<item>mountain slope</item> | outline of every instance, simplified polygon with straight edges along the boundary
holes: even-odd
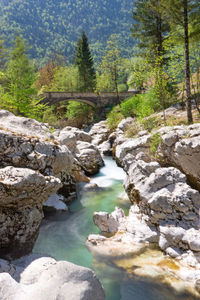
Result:
[[[28,40],[31,47],[31,53],[32,57],[46,57],[51,53],[59,52],[69,57],[72,56],[76,42],[80,34],[81,30],[85,30],[89,38],[94,55],[100,55],[102,47],[106,42],[110,34],[118,34],[124,49],[130,49],[133,42],[129,29],[131,25],[131,13],[133,6],[133,1],[127,0],[50,0],[0,0],[1,9],[0,14],[0,23],[1,33],[6,37],[10,37],[14,34],[21,34]]]

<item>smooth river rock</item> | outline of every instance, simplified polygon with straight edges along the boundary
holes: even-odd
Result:
[[[55,259],[48,257],[42,257],[32,261],[26,266],[20,266],[20,262],[14,262],[17,264],[12,266],[16,271],[21,273],[19,277],[12,273],[13,278],[9,273],[0,273],[0,300],[31,300],[35,299],[42,300],[53,300],[57,299],[70,300],[105,300],[105,293],[99,281],[92,270],[82,267],[73,264],[65,261],[56,261]],[[19,281],[18,283],[13,277],[18,277]],[[12,268],[10,265],[10,269],[12,272]]]

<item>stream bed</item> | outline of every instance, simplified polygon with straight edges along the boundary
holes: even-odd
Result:
[[[169,283],[165,282],[165,278],[156,273],[155,269],[151,269],[150,262],[163,254],[158,250],[154,249],[150,249],[137,258],[133,257],[124,258],[120,260],[104,260],[93,257],[85,246],[85,242],[88,235],[94,233],[99,233],[98,229],[94,224],[92,218],[94,211],[105,211],[110,212],[114,210],[115,206],[122,207],[127,214],[130,204],[127,200],[123,198],[124,191],[122,183],[125,176],[124,171],[116,165],[115,161],[110,158],[105,158],[105,165],[96,176],[92,178],[91,183],[97,183],[100,188],[97,192],[91,191],[84,192],[80,189],[78,199],[70,205],[70,212],[59,212],[46,216],[42,223],[39,236],[35,245],[33,252],[52,256],[58,260],[66,260],[79,265],[93,269],[103,285],[106,293],[106,300],[173,300],[177,299],[186,300],[200,299],[184,289],[184,286],[177,284],[177,289],[173,288]],[[152,274],[138,276],[133,270],[139,266],[141,270],[148,267],[147,273]]]

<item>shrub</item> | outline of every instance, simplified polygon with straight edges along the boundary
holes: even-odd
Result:
[[[157,111],[161,110],[161,106],[159,100],[156,96],[153,90],[152,89],[147,92],[148,93],[143,94],[139,94],[132,97],[126,100],[121,103],[121,112],[125,118],[130,116],[132,117],[136,116],[140,118],[144,118],[152,114],[156,111]]]
[[[157,151],[159,146],[162,144],[162,139],[159,133],[155,133],[157,134],[152,135],[150,139],[149,145],[150,147],[150,152],[154,155],[152,156],[158,157]]]
[[[111,130],[115,130],[120,122],[123,118],[123,116],[120,112],[120,106],[118,105],[114,107],[107,116],[107,122],[108,126]]]
[[[47,124],[55,126],[58,124],[58,119],[54,112],[54,107],[47,107],[47,108],[43,114],[43,119],[41,120],[45,123],[49,123]]]
[[[135,119],[131,125],[129,126],[125,132],[125,136],[128,137],[133,137],[137,135],[139,131],[143,130],[144,128],[143,124],[142,124],[137,120]]]
[[[128,89],[126,84],[122,83],[118,85],[118,92],[127,92],[127,88]]]
[[[156,128],[161,125],[162,120],[159,117],[156,116],[152,117],[148,117],[141,120],[141,124],[145,127],[143,128],[149,132],[153,131],[151,130],[155,128]]]

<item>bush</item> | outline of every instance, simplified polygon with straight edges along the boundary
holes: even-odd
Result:
[[[43,119],[41,120],[45,123],[48,123],[49,125],[56,126],[58,123],[58,119],[54,112],[54,107],[50,106],[52,107],[47,107],[47,108],[43,114]]]
[[[162,143],[162,139],[159,133],[155,133],[157,134],[152,135],[150,139],[149,145],[150,147],[150,151],[153,155],[154,157],[158,158],[158,156],[157,152],[158,148]]]
[[[122,83],[123,84],[119,84],[118,87],[118,92],[127,92],[128,88],[126,84]]]
[[[147,93],[143,94],[139,94],[132,97],[126,100],[121,103],[121,112],[124,117],[133,117],[135,116],[140,118],[144,118],[152,114],[156,111],[157,111],[161,110],[161,106],[158,99],[155,94],[153,90],[149,90]]]
[[[120,112],[120,106],[118,105],[116,106],[115,106],[107,116],[107,122],[108,126],[111,130],[115,130],[120,122],[123,118],[123,116]]]
[[[138,133],[140,131],[144,130],[144,128],[143,124],[142,124],[137,120],[135,120],[127,129],[125,132],[125,136],[127,137],[131,137],[131,138],[135,137]]]
[[[73,125],[80,128],[84,124],[88,124],[92,121],[93,117],[94,109],[90,106],[87,104],[82,103],[73,101],[70,101],[67,107],[66,116],[70,122],[71,121],[72,121]]]
[[[141,124],[143,124],[145,130],[147,130],[149,132],[153,131],[151,130],[155,128],[156,128],[161,125],[162,121],[160,118],[155,116],[156,117],[148,117],[141,120]]]

